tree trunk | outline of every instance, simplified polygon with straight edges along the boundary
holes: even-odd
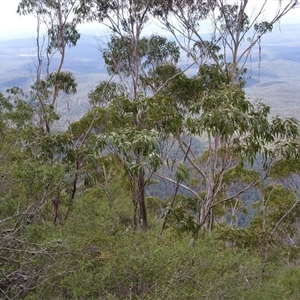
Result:
[[[144,173],[142,170],[137,177],[131,177],[131,175],[129,180],[130,180],[132,196],[133,208],[133,229],[136,230],[139,224],[141,228],[143,231],[147,231],[148,227],[147,216],[147,212],[145,200],[145,186]]]
[[[142,170],[139,174],[138,183],[139,201],[139,207],[140,219],[141,227],[143,231],[147,231],[148,226],[147,219],[147,213],[145,199],[145,186],[144,173]]]
[[[61,213],[60,208],[60,202],[61,204],[60,196],[58,195],[51,201],[53,202],[54,212],[54,218],[53,223],[56,225],[61,225],[62,223]]]
[[[207,231],[211,232],[212,230],[214,220],[213,211],[213,206],[212,208],[213,201],[213,197],[206,197],[203,204],[202,205],[198,214],[198,218],[197,222],[199,226],[205,229],[205,231]]]
[[[208,164],[207,168],[206,181],[207,190],[205,198],[201,206],[200,210],[198,214],[198,225],[205,228],[205,230],[211,231],[213,226],[214,219],[213,212],[213,205],[215,197],[216,185],[216,179],[215,177],[217,172],[217,168],[218,152],[220,145],[220,138],[219,134],[214,137],[208,135],[209,145],[209,158],[207,164]]]

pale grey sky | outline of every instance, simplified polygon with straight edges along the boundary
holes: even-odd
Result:
[[[17,38],[28,37],[35,37],[36,21],[33,16],[19,16],[16,12],[19,0],[0,0],[0,38],[1,40]],[[281,23],[284,24],[300,23],[300,8],[296,8],[291,11],[282,19]],[[90,33],[96,35],[100,33],[101,27],[99,24],[88,24],[81,26],[80,31],[85,32],[89,31]],[[269,4],[265,13],[267,15],[275,11],[279,0],[269,0]],[[251,4],[255,7],[257,4],[262,3],[263,0],[250,0],[250,4]],[[160,30],[157,26],[156,31]],[[149,25],[148,28],[149,31]]]

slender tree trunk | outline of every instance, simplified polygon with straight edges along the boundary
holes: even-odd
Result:
[[[147,231],[148,228],[147,213],[146,205],[145,200],[145,186],[144,173],[142,170],[137,177],[131,177],[131,175],[129,179],[130,181],[132,198],[133,206],[133,229],[136,230],[138,226],[139,225],[141,226],[140,227],[143,231]]]
[[[60,195],[58,195],[51,201],[53,202],[54,212],[54,218],[53,223],[56,225],[61,225],[62,223],[62,221],[60,207],[61,200],[60,199]]]
[[[205,198],[203,203],[198,214],[198,218],[197,222],[199,226],[199,227],[203,227],[206,230],[211,231],[213,226],[214,219],[213,212],[213,196],[209,194]]]
[[[200,208],[198,215],[198,225],[205,228],[206,230],[211,231],[213,226],[214,220],[213,209],[213,205],[216,194],[216,178],[217,168],[218,152],[220,145],[220,136],[215,136],[213,137],[208,134],[209,148],[210,151],[207,169],[206,182],[207,189],[205,198]]]
[[[137,182],[135,177],[128,175],[131,189],[131,194],[133,206],[133,214],[132,218],[133,218],[132,222],[132,226],[134,231],[137,229],[138,223],[138,213],[139,209],[138,204]]]
[[[142,230],[145,231],[147,231],[148,227],[147,217],[147,213],[145,199],[145,186],[144,171],[141,171],[139,174],[138,182],[139,198],[140,221]]]

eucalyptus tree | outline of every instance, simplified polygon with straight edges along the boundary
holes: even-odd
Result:
[[[273,164],[286,155],[297,155],[298,139],[298,124],[296,120],[290,119],[283,120],[278,117],[268,120],[270,108],[262,103],[252,104],[246,97],[244,92],[239,85],[227,84],[222,81],[215,87],[216,82],[212,82],[214,87],[208,85],[198,101],[190,106],[189,111],[192,115],[186,119],[187,130],[191,133],[200,136],[206,133],[208,141],[208,148],[207,159],[196,158],[192,153],[188,153],[188,160],[204,180],[206,187],[205,196],[200,201],[198,217],[197,221],[199,226],[205,225],[208,229],[212,226],[213,218],[213,207],[236,197],[251,187],[255,186],[267,177]],[[252,174],[251,178],[246,187],[242,187],[232,194],[229,188],[236,181],[242,181],[241,173],[237,179],[225,185],[225,178],[232,172],[239,174],[239,165],[248,161],[252,166],[258,154],[263,156],[263,171]],[[188,150],[183,140],[181,147],[185,154]],[[217,197],[223,194],[222,198]]]
[[[86,1],[81,1],[81,5],[77,11],[79,17],[100,22],[104,25],[106,25],[112,35],[110,44],[108,48],[112,49],[117,52],[123,62],[122,70],[118,71],[116,68],[116,62],[112,61],[111,69],[115,71],[114,75],[117,75],[122,83],[125,84],[131,93],[132,99],[136,98],[139,91],[139,77],[141,73],[140,41],[142,37],[142,33],[145,26],[148,23],[150,14],[150,7],[149,3],[142,1],[136,2],[138,1],[121,0],[115,1],[99,1],[90,0]],[[127,74],[123,74],[124,68],[128,68]],[[124,56],[126,56],[127,65],[124,65]],[[130,76],[130,81],[127,86],[126,82]],[[111,55],[110,59],[118,59]]]
[[[32,101],[37,102],[39,122],[42,131],[46,134],[50,134],[52,123],[59,118],[57,111],[57,106],[59,99],[60,93],[67,94],[75,94],[77,85],[75,78],[70,72],[63,70],[63,65],[65,60],[67,47],[75,46],[80,37],[77,27],[79,20],[74,13],[79,1],[63,0],[65,1],[49,0],[23,0],[19,3],[17,12],[22,15],[32,15],[36,17],[37,23],[36,49],[37,53],[36,72],[31,91],[31,95]],[[54,64],[54,58],[58,58],[58,62],[56,66]]]
[[[258,186],[269,176],[272,169],[282,159],[298,155],[299,139],[298,124],[295,119],[281,119],[277,117],[270,119],[270,107],[260,102],[252,103],[247,98],[242,88],[243,83],[231,83],[227,81],[227,73],[216,65],[204,65],[200,67],[198,74],[190,78],[183,74],[179,75],[164,91],[153,96],[146,116],[151,119],[158,118],[162,121],[155,122],[156,129],[172,135],[178,142],[178,146],[183,154],[183,161],[177,162],[178,168],[175,179],[158,172],[156,175],[176,185],[175,195],[180,187],[193,196],[196,202],[192,214],[196,214],[193,231],[196,235],[200,228],[211,230],[216,220],[214,212],[218,206],[238,200],[239,196],[254,187]],[[252,166],[259,155],[261,166],[255,171]],[[170,207],[170,212],[175,212],[175,207]],[[166,164],[171,157],[165,159]],[[201,145],[202,151],[198,152]]]
[[[105,98],[102,97],[102,89],[90,93],[91,100],[98,106],[88,113],[93,120],[91,124],[91,132],[95,133],[94,141],[94,145],[103,153],[107,152],[114,156],[123,168],[130,187],[131,196],[131,200],[133,204],[133,228],[136,229],[139,225],[144,232],[148,227],[148,223],[145,194],[146,194],[146,188],[150,182],[151,177],[160,165],[160,153],[158,140],[159,132],[154,129],[154,125],[147,120],[146,113],[148,97],[141,96],[133,101],[123,94],[116,95],[116,97],[110,101],[108,105],[103,105]]]
[[[221,51],[221,56],[225,62],[225,66],[228,76],[228,80],[232,83],[238,81],[239,77],[243,75],[245,65],[249,58],[252,50],[257,46],[261,50],[261,43],[263,36],[272,30],[282,17],[298,6],[299,0],[285,0],[279,1],[267,0],[256,2],[246,0],[230,1],[224,0],[192,1],[154,1],[152,5],[154,16],[158,18],[166,29],[174,36],[181,48],[193,62],[199,65],[207,61],[212,61],[222,67],[219,63],[220,55],[216,55],[215,51],[215,47],[220,47]],[[211,37],[207,39],[207,35],[204,34],[206,28],[210,28]]]
[[[92,20],[96,20],[107,26],[111,32],[111,38],[106,47],[102,47],[102,53],[109,74],[118,84],[111,81],[102,83],[90,94],[91,100],[97,106],[102,105],[106,106],[108,120],[111,116],[111,123],[114,127],[108,126],[99,137],[102,141],[105,136],[113,154],[118,156],[124,166],[130,183],[134,208],[134,220],[140,220],[141,228],[147,230],[147,219],[145,201],[145,188],[147,183],[146,174],[146,167],[154,164],[146,162],[152,157],[156,157],[157,151],[154,140],[155,131],[144,125],[144,104],[149,94],[154,93],[154,87],[149,79],[158,67],[177,63],[180,55],[179,49],[174,42],[169,41],[165,38],[157,35],[147,37],[143,35],[144,28],[149,22],[151,8],[150,1],[135,1],[121,0],[119,1],[84,1],[82,7],[78,9],[78,14]],[[118,111],[118,118],[114,117],[109,111]],[[127,114],[134,117],[126,122]],[[136,221],[134,221],[134,227],[136,227]]]
[[[77,148],[78,143],[73,143],[72,137],[60,132],[61,128],[57,128],[60,117],[58,110],[58,102],[68,95],[74,95],[77,90],[77,85],[75,77],[71,72],[64,70],[64,64],[68,47],[72,47],[76,45],[80,37],[77,27],[80,21],[75,12],[75,10],[79,4],[79,1],[67,0],[60,1],[56,0],[21,0],[18,6],[17,12],[22,15],[31,15],[35,16],[37,23],[36,52],[35,73],[33,76],[33,82],[27,99],[34,111],[32,122],[37,129],[36,134],[27,140],[28,148],[34,158],[39,160],[38,164],[41,168],[48,169],[57,168],[56,172],[60,175],[53,179],[53,186],[50,188],[45,186],[45,194],[52,190],[52,196],[46,198],[53,203],[54,213],[54,224],[61,224],[63,220],[61,209],[62,196],[66,191],[69,195],[70,199],[74,198],[76,187],[78,167],[77,162],[72,160],[68,161],[66,157],[72,153],[80,152]],[[71,169],[70,167],[71,161],[74,163]],[[65,174],[61,173],[64,169]]]
[[[103,56],[109,75],[114,76],[118,76],[123,89],[132,100],[137,99],[139,92],[146,96],[157,91],[158,87],[153,86],[151,78],[158,68],[168,65],[176,65],[178,62],[180,54],[179,48],[176,43],[158,35],[152,35],[149,37],[141,36],[137,43],[137,58],[134,54],[134,40],[128,36],[124,36],[120,37],[113,35],[110,42],[108,43],[107,48],[103,49]],[[137,76],[133,75],[137,72]]]
[[[141,77],[145,77],[147,73],[163,63],[177,63],[180,55],[179,49],[175,43],[169,41],[165,38],[156,34],[150,36],[146,36],[145,31],[145,27],[150,25],[152,8],[152,1],[133,1],[129,0],[107,1],[84,0],[77,8],[76,12],[79,18],[88,21],[97,21],[108,28],[111,38],[106,48],[101,45],[101,48],[109,74],[112,76],[116,76],[119,83],[124,85],[124,87],[131,99],[135,99],[142,90]]]
[[[297,0],[278,1],[276,10],[265,17],[265,11],[274,1],[263,1],[256,4],[251,13],[251,1],[243,0],[233,2],[229,1],[178,1],[152,1],[152,13],[174,37],[178,44],[193,64],[198,66],[199,72],[194,78],[194,96],[189,92],[184,95],[177,94],[187,100],[184,112],[182,116],[184,126],[174,135],[177,139],[184,156],[189,165],[202,179],[202,187],[205,191],[204,196],[200,197],[199,191],[195,191],[194,195],[198,197],[197,224],[210,229],[213,223],[212,208],[218,204],[233,198],[230,194],[227,198],[224,194],[221,202],[216,201],[224,189],[223,181],[226,173],[236,168],[239,163],[248,159],[253,163],[256,155],[263,152],[267,161],[273,157],[275,149],[269,152],[267,145],[274,143],[278,152],[286,148],[283,143],[281,149],[275,139],[281,136],[282,140],[297,141],[297,124],[294,119],[284,120],[277,118],[270,122],[267,121],[270,108],[261,104],[253,105],[246,98],[242,88],[245,83],[246,69],[245,67],[252,50],[257,46],[261,50],[260,42],[265,34],[270,31],[279,20],[298,4]],[[191,146],[198,143],[201,136],[207,139],[208,147],[203,159],[196,154]],[[202,25],[207,26],[208,22],[211,26],[211,38],[203,34]],[[257,184],[263,178],[257,174],[256,178],[247,188]],[[190,137],[191,143],[187,143],[184,135]],[[296,150],[290,143],[291,150]],[[184,175],[189,172],[180,172]]]

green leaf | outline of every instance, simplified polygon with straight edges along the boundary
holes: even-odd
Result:
[[[181,181],[182,182],[187,181],[189,178],[189,172],[187,168],[184,164],[182,164],[182,163],[178,165],[177,170],[175,175],[177,180]]]

